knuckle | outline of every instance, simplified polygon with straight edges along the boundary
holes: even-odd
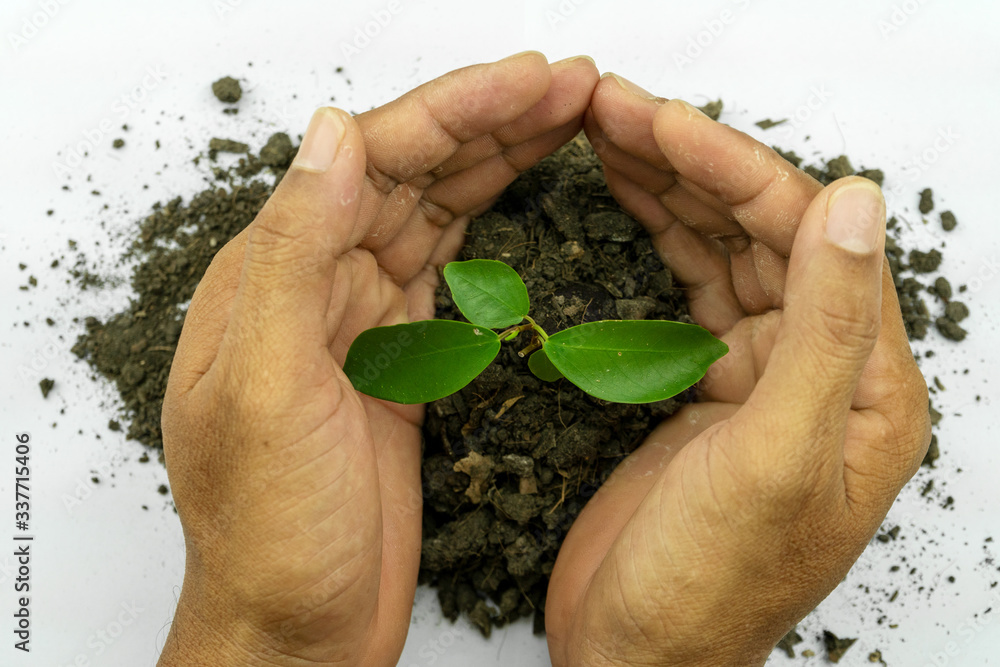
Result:
[[[816,304],[812,317],[805,319],[806,334],[803,339],[807,345],[811,345],[825,356],[833,356],[854,361],[870,352],[880,332],[879,318],[868,313],[845,311],[830,304]]]
[[[294,264],[294,260],[315,254],[317,237],[315,217],[308,207],[286,206],[272,199],[267,202],[259,215],[249,228],[245,261],[258,271],[270,271],[286,273],[290,264]]]

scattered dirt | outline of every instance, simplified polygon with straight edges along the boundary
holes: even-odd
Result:
[[[497,361],[464,391],[430,405],[425,428],[426,447],[423,474],[425,502],[421,579],[437,587],[444,615],[453,619],[463,613],[488,636],[492,627],[533,614],[537,631],[542,629],[545,590],[558,547],[577,514],[618,462],[634,449],[653,426],[692,397],[690,393],[658,404],[642,406],[608,404],[585,395],[569,383],[540,383],[516,353],[530,342],[522,338],[505,345]],[[588,320],[661,318],[687,320],[686,301],[635,222],[620,210],[606,189],[601,170],[585,141],[578,139],[517,180],[489,211],[472,222],[463,258],[497,258],[515,267],[527,283],[535,319],[549,332]],[[189,299],[215,253],[252,220],[295,155],[295,147],[287,134],[278,133],[255,155],[238,140],[208,147],[209,169],[218,183],[186,201],[176,197],[137,222],[137,234],[124,260],[136,263],[130,282],[135,294],[128,307],[106,319],[88,318],[73,351],[115,384],[122,399],[120,416],[110,423],[156,451],[161,448],[160,417],[163,391]],[[925,339],[932,323],[945,338],[962,341],[969,307],[953,298],[956,291],[940,271],[940,248],[915,249],[906,243],[905,227],[915,223],[892,217],[886,250],[910,339]],[[855,170],[845,155],[818,166],[802,167],[824,184],[854,172],[882,185],[883,173],[877,169]],[[70,270],[81,289],[104,286],[82,257]],[[228,77],[213,84],[213,92],[224,102],[239,100],[239,82]],[[445,287],[437,294],[437,317],[459,318]],[[217,152],[236,147],[241,156],[231,167],[214,163]],[[802,637],[793,630],[778,646],[792,656]],[[924,464],[933,468],[941,453],[935,435]],[[921,492],[931,502],[941,494],[930,478]],[[929,213],[934,203],[929,189],[921,194],[920,212]],[[943,230],[955,229],[955,216],[949,210],[940,215]],[[877,542],[895,545],[899,532],[886,529]],[[717,119],[723,106],[720,100],[701,109]],[[797,167],[803,162],[794,152],[778,151]],[[45,395],[55,382],[45,379],[40,386]],[[942,415],[929,405],[935,425]],[[947,509],[954,501],[949,495],[941,506]]]
[[[952,231],[957,225],[957,220],[955,215],[950,211],[943,211],[940,216],[942,228],[946,231]]]
[[[823,642],[827,651],[827,656],[830,663],[838,663],[851,646],[857,641],[857,638],[839,638],[833,633],[827,630],[823,634]]]
[[[776,126],[778,126],[786,122],[789,119],[781,119],[776,121],[768,118],[769,119],[764,119],[755,123],[756,126],[764,130],[766,130]]]
[[[933,192],[931,188],[926,188],[920,192],[920,197],[918,207],[921,214],[928,214],[934,207],[933,196]]]
[[[242,95],[242,89],[239,81],[231,77],[227,76],[215,81],[212,85],[212,90],[214,95],[221,101],[225,103],[234,103],[238,102]]]
[[[175,347],[182,327],[187,304],[216,252],[251,222],[274,188],[271,181],[258,178],[266,163],[251,156],[240,160],[231,170],[215,172],[229,187],[212,187],[196,195],[186,204],[178,197],[163,205],[157,204],[152,213],[138,223],[138,233],[125,259],[140,258],[130,280],[135,296],[128,308],[103,321],[91,316],[85,319],[86,332],[73,347],[73,351],[104,376],[114,381],[122,400],[123,419],[128,425],[127,436],[152,447],[162,448],[160,417],[163,396]],[[294,148],[281,153],[283,160],[278,162],[274,150],[268,157],[268,169],[279,181],[294,155]],[[82,272],[77,276],[80,282],[88,281],[89,274]],[[281,133],[282,139],[268,141],[282,144],[289,138]]]
[[[249,146],[244,143],[228,139],[216,138],[212,138],[209,143],[209,157],[214,160],[218,152],[223,152],[239,154],[248,152]]]
[[[39,383],[40,390],[42,394],[43,398],[47,398],[49,394],[55,385],[55,380],[48,378],[43,378]]]

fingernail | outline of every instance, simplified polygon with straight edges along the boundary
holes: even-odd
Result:
[[[563,64],[565,64],[580,60],[584,60],[588,61],[596,67],[596,62],[592,57],[585,55],[579,55],[563,59],[552,64],[553,66]]]
[[[866,180],[860,180],[844,186],[835,191],[828,202],[826,230],[826,236],[833,243],[849,251],[862,254],[870,254],[875,251],[885,224],[885,214],[884,203],[881,191],[877,185]]]
[[[711,120],[705,113],[698,108],[694,106],[683,100],[676,99],[672,101],[680,103],[687,111],[690,117],[693,115],[702,117]]]
[[[319,172],[325,172],[333,163],[346,130],[344,123],[337,112],[331,108],[323,107],[314,112],[306,132],[293,162],[293,166]]]
[[[609,72],[604,75],[604,77],[610,76],[625,90],[644,99],[659,101],[661,98],[649,92],[632,82],[619,75]]]
[[[515,59],[529,55],[536,55],[541,56],[544,58],[546,57],[540,51],[534,50],[527,50],[512,55],[502,59],[503,60],[511,60]]]

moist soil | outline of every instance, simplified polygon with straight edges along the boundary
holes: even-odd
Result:
[[[521,338],[504,345],[497,359],[464,390],[429,405],[424,429],[425,443],[423,478],[425,504],[421,580],[437,587],[443,613],[452,620],[464,613],[487,636],[493,627],[530,614],[541,630],[546,587],[561,542],[582,507],[621,460],[635,449],[658,422],[693,398],[688,392],[669,400],[647,405],[620,405],[593,398],[566,381],[542,383],[527,368],[527,358],[518,355],[531,341]],[[511,265],[526,281],[533,317],[549,333],[582,323],[607,319],[666,319],[690,322],[685,298],[636,222],[619,207],[607,189],[599,161],[582,135],[520,177],[487,213],[472,221],[460,259],[496,259]],[[462,319],[445,286],[438,290],[436,318]]]
[[[444,615],[452,619],[465,614],[483,633],[518,618],[533,615],[536,630],[542,631],[546,587],[558,549],[579,511],[616,466],[657,423],[694,397],[690,391],[670,400],[648,405],[617,405],[591,398],[568,382],[544,383],[531,374],[519,352],[531,343],[525,335],[504,345],[496,361],[463,391],[427,406],[423,475],[424,533],[420,579],[437,588]],[[494,258],[512,265],[526,282],[534,315],[546,332],[601,319],[668,319],[689,321],[686,300],[635,221],[622,212],[608,192],[599,163],[584,138],[579,137],[517,179],[489,211],[471,222],[461,259]],[[237,140],[215,140],[206,152],[207,166],[217,183],[185,202],[180,197],[158,205],[141,221],[124,261],[136,263],[130,281],[135,294],[128,307],[106,319],[88,318],[73,351],[117,386],[128,437],[161,451],[160,415],[167,376],[189,299],[216,252],[251,222],[293,159],[296,149],[288,135],[274,134],[257,156]],[[938,249],[912,252],[901,245],[901,224],[893,217],[886,251],[910,339],[923,339],[933,324],[946,338],[961,340],[967,333],[958,325],[969,313],[945,277],[919,279],[939,269]],[[802,167],[822,183],[855,173],[881,183],[884,174],[876,169],[855,170],[845,155],[818,166]],[[82,290],[103,286],[82,255],[72,272]],[[437,318],[460,319],[445,285],[437,292]],[[237,149],[242,157],[224,168],[215,161],[218,153]],[[932,468],[940,452],[935,437],[924,463]],[[792,654],[799,637],[792,632],[780,647]],[[956,226],[954,214],[940,214],[944,230]],[[803,161],[793,153],[778,151],[797,167]],[[921,210],[931,205],[929,193],[921,198]],[[721,102],[705,110],[718,117]],[[931,407],[933,423],[942,417]]]

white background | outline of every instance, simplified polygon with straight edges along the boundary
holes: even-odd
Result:
[[[866,665],[868,652],[880,647],[889,665],[985,665],[1000,662],[1000,623],[980,625],[1000,612],[996,565],[985,565],[997,527],[997,454],[991,404],[995,398],[999,226],[995,211],[1000,65],[1000,6],[990,2],[808,2],[785,0],[682,2],[555,0],[519,3],[401,2],[385,27],[369,23],[388,2],[266,2],[262,0],[177,0],[167,2],[3,0],[0,17],[0,373],[0,665],[154,665],[171,617],[183,571],[182,536],[168,499],[155,490],[167,477],[159,463],[137,463],[142,447],[107,429],[115,394],[68,351],[80,328],[72,317],[114,311],[126,302],[127,288],[80,296],[65,285],[69,238],[107,273],[125,274],[115,263],[132,223],[156,201],[204,188],[204,171],[189,162],[212,136],[255,137],[255,149],[275,130],[301,134],[314,107],[331,103],[358,113],[451,69],[532,48],[554,60],[583,52],[659,94],[700,103],[722,96],[727,106],[723,121],[808,156],[850,155],[855,164],[885,169],[890,208],[913,226],[906,234],[925,249],[947,241],[944,274],[970,286],[970,339],[958,347],[933,333],[918,349],[934,348],[938,355],[922,363],[927,376],[938,375],[949,390],[935,399],[946,417],[938,431],[945,457],[933,476],[941,492],[932,503],[918,494],[927,472],[903,492],[886,525],[902,525],[901,542],[872,545],[848,579],[803,625],[804,647],[820,651],[817,635],[824,628],[861,639],[840,664]],[[421,591],[402,665],[548,665],[544,644],[524,623],[483,640],[467,625],[441,622],[432,592]],[[33,445],[32,654],[14,652],[12,568],[14,433],[31,432]],[[939,210],[954,209],[961,226],[943,235],[934,212],[924,227],[915,211],[916,193],[927,184],[935,189]],[[208,84],[229,73],[244,82],[239,116],[224,116]],[[67,176],[59,170],[107,118],[114,126]],[[764,133],[751,124],[764,117],[796,119]],[[37,388],[40,377],[56,377],[57,386],[45,401]],[[29,274],[38,277],[39,287],[21,292]],[[939,507],[948,493],[956,500],[952,511]],[[110,150],[113,137],[128,142],[121,151]],[[822,664],[820,656],[794,664]],[[773,665],[793,664],[780,654]]]

